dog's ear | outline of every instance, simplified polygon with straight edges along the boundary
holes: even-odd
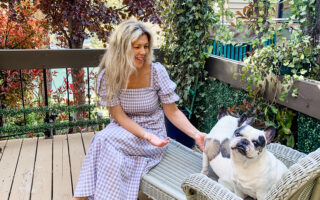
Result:
[[[273,126],[269,126],[263,131],[265,131],[265,135],[267,142],[267,144],[269,144],[274,136],[275,136],[276,130],[277,129]]]
[[[252,125],[254,121],[254,118],[253,117],[247,118],[247,116],[244,112],[244,114],[242,114],[238,120],[238,127],[242,126],[243,125]]]
[[[219,110],[218,116],[217,117],[219,121],[222,117],[223,117],[227,115],[227,110],[223,105]]]

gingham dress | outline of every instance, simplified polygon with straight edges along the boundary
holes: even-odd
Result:
[[[110,124],[103,130],[95,134],[83,163],[77,187],[74,196],[79,197],[89,196],[89,199],[102,200],[137,200],[138,193],[141,176],[147,172],[154,166],[159,163],[165,153],[166,147],[159,148],[152,145],[145,140],[132,134],[116,123],[114,119],[110,116]],[[159,108],[159,102],[166,104],[180,100],[175,92],[176,84],[171,81],[163,65],[159,63],[152,63],[151,68],[150,87],[138,89],[122,89],[118,97],[109,104],[104,100],[106,95],[106,83],[103,69],[98,75],[97,84],[98,92],[101,97],[99,104],[105,106],[111,106],[120,104],[125,113],[133,120],[149,132],[154,134],[163,139],[166,139],[166,131],[164,123],[164,117],[162,109]]]

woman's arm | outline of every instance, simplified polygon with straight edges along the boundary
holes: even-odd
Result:
[[[162,104],[163,109],[166,116],[169,120],[171,122],[179,129],[189,136],[190,137],[194,139],[199,146],[202,151],[204,147],[204,139],[206,135],[206,134],[201,132],[194,127],[187,118],[177,107],[175,103],[171,103],[173,104]]]
[[[117,123],[131,133],[138,137],[146,139],[148,142],[155,146],[159,146],[160,147],[164,146],[169,143],[169,139],[168,137],[164,140],[161,139],[155,135],[147,132],[147,131],[138,124],[129,118],[123,110],[121,106],[117,105],[112,107],[108,107],[109,112],[113,117]]]

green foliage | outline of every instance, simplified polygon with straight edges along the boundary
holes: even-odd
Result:
[[[36,132],[38,136],[42,136],[45,131],[49,129],[54,128],[56,131],[66,129],[73,127],[78,127],[91,126],[99,124],[108,123],[109,119],[97,119],[96,112],[96,105],[74,105],[68,106],[64,105],[58,106],[50,106],[36,107],[17,109],[0,109],[0,116],[3,116],[5,120],[5,126],[0,127],[0,136],[4,136],[9,137],[13,134],[16,135],[16,134],[21,135],[18,137],[26,137],[33,136]],[[79,111],[91,111],[91,119],[74,121],[68,121],[68,112],[72,114]],[[47,112],[49,116],[56,115],[55,122],[49,123],[45,123],[45,118]]]
[[[280,29],[279,25],[272,21],[272,15],[276,14],[274,8],[278,0],[248,0],[249,6],[243,8],[243,13],[237,11],[237,18],[230,10],[230,9],[225,7],[226,3],[226,0],[217,0],[217,3],[219,10],[218,14],[221,21],[219,28],[214,32],[214,38],[219,41],[223,43],[230,44],[235,44],[240,42],[234,40],[234,35],[238,34],[242,35],[241,43],[247,43],[251,44],[255,47],[263,47],[264,42],[274,37],[275,33]],[[250,36],[253,32],[256,36],[254,39]],[[231,22],[231,26],[224,22]]]
[[[13,134],[22,133],[35,133],[44,132],[49,129],[53,129],[58,130],[64,129],[77,126],[81,127],[97,125],[98,124],[104,124],[109,123],[109,119],[108,118],[106,119],[95,119],[87,120],[69,121],[57,123],[45,123],[37,125],[15,126],[8,126],[0,127],[0,132],[2,136],[3,136],[7,135],[4,133],[15,133]]]
[[[313,118],[301,113],[299,113],[298,118],[298,143],[297,141],[298,150],[302,152],[308,153],[314,151],[318,148],[320,147],[320,121],[314,118]]]
[[[206,98],[202,105],[207,108],[203,115],[203,120],[199,123],[201,131],[209,132],[216,122],[219,108],[223,106],[228,107],[228,113],[233,116],[238,117],[245,112],[248,116],[256,118],[253,126],[261,130],[270,125],[274,126],[277,130],[275,141],[291,147],[295,147],[295,141],[296,127],[294,126],[296,118],[295,112],[283,106],[277,105],[273,105],[266,101],[255,99],[247,93],[241,90],[237,90],[224,83],[217,81],[211,81],[206,88]]]
[[[283,88],[282,94],[280,98],[283,101],[290,90],[291,89],[291,95],[296,96],[298,92],[296,88],[291,88],[292,84],[294,80],[300,80],[305,78],[320,79],[319,54],[319,37],[316,37],[317,29],[318,20],[320,4],[319,0],[314,0],[310,1],[304,0],[293,0],[283,1],[286,5],[290,5],[292,13],[289,23],[277,24],[270,18],[275,12],[274,7],[278,0],[265,0],[261,1],[255,0],[250,0],[248,6],[243,9],[243,13],[238,11],[236,23],[230,23],[235,27],[235,31],[231,31],[230,26],[222,25],[217,32],[216,30],[215,37],[222,42],[230,43],[230,32],[235,32],[239,33],[243,32],[243,25],[245,24],[253,29],[245,34],[250,35],[252,31],[256,36],[255,40],[245,35],[242,42],[253,44],[253,48],[258,47],[253,53],[254,55],[250,57],[245,61],[246,65],[243,69],[242,79],[247,78],[249,85],[248,90],[251,90],[252,86],[262,88],[259,94],[263,94],[267,76],[274,73],[278,78],[285,71],[289,72],[284,77],[282,82]],[[269,47],[263,47],[263,42],[275,36],[278,38],[276,45]],[[292,29],[294,30],[289,39],[281,38],[280,33],[286,29]],[[228,10],[224,7],[225,0],[218,0],[219,10]],[[221,19],[231,19],[231,15],[227,16],[226,12],[219,12],[221,15]],[[298,27],[294,22],[298,22],[302,25]]]
[[[285,107],[277,105],[267,105],[264,110],[265,124],[266,126],[270,126],[270,125],[274,126],[277,130],[276,138],[275,139],[276,141],[292,148],[296,147],[295,146],[295,139],[294,135],[297,133],[293,131],[293,127],[292,126],[296,116],[295,112]]]
[[[32,108],[13,109],[0,109],[0,115],[6,116],[13,116],[22,114],[41,113],[45,114],[46,112],[50,113],[52,112],[57,113],[62,112],[66,112],[85,111],[83,110],[88,111],[93,109],[97,106],[93,105],[73,105],[69,106],[65,105],[66,106],[53,106],[47,107],[47,106]]]
[[[291,24],[295,21],[299,21],[301,25],[301,29],[305,32],[304,33],[309,35],[310,36],[315,29],[317,25],[318,16],[320,11],[319,12],[319,8],[316,7],[317,2],[319,4],[318,0],[287,0],[288,4],[290,4],[291,12],[290,20],[290,24]],[[305,29],[307,28],[308,30]]]
[[[177,83],[177,89],[176,91],[181,98],[178,106],[188,106],[191,104],[192,98],[189,94],[190,89],[194,90],[197,89],[196,100],[195,99],[196,104],[205,98],[203,90],[206,82],[207,73],[204,69],[205,59],[205,52],[207,49],[209,42],[209,31],[216,22],[217,20],[213,9],[211,0],[168,0],[169,6],[163,13],[165,21],[163,28],[164,36],[165,40],[162,49],[166,54],[165,59],[170,76],[173,81]],[[195,116],[197,119],[201,118],[201,113],[205,111],[204,106],[195,106]]]
[[[311,43],[311,40],[309,36],[304,36],[293,41],[289,42],[285,39],[278,42],[278,44],[274,46],[268,46],[256,51],[253,56],[247,57],[245,60],[245,65],[242,69],[241,81],[245,79],[248,81],[248,91],[252,90],[252,88],[256,87],[260,88],[260,93],[263,94],[268,81],[270,84],[270,78],[273,74],[277,78],[283,75],[283,80],[282,84],[283,88],[280,100],[284,101],[292,86],[293,81],[298,80],[302,80],[305,78],[319,79],[319,72],[320,68],[317,63],[316,56],[318,54],[319,48],[314,48]],[[297,90],[293,88],[291,91],[291,96],[297,96]],[[285,70],[287,71],[285,75],[284,74]]]
[[[266,101],[261,98],[257,100],[256,96],[251,96],[249,92],[241,105],[234,105],[230,108],[228,107],[229,114],[236,117],[240,117],[241,114],[246,113],[250,117],[254,117],[255,120],[253,124],[254,127],[261,130],[269,126],[274,126],[277,130],[276,136],[274,139],[275,141],[290,147],[293,148],[296,146],[295,143],[296,127],[291,126],[296,120],[295,116],[296,116],[295,112],[291,110],[286,107],[276,104],[270,104],[270,102]]]
[[[211,81],[213,80],[211,80],[204,89],[206,98],[203,100],[202,105],[205,109],[205,110],[202,115],[202,120],[198,122],[199,126],[199,129],[205,132],[209,133],[211,129],[217,121],[217,119],[219,108],[223,106],[228,107],[233,107],[233,105],[240,105],[246,97],[246,92],[242,90],[236,90],[234,89],[230,86],[217,80]]]

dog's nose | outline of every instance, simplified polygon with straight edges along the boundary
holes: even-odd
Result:
[[[241,141],[237,143],[236,148],[240,154],[241,153],[242,155],[246,155],[246,146],[248,146],[244,144],[243,141]],[[246,141],[245,143],[247,143]]]

